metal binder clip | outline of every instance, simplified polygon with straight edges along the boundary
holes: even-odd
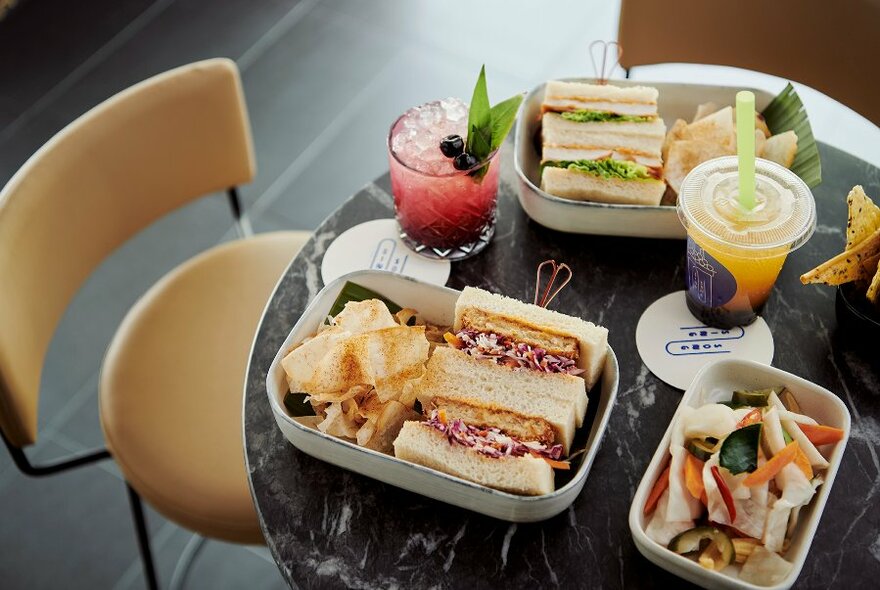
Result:
[[[600,40],[596,40],[591,43],[589,47],[591,61],[598,84],[602,85],[607,84],[608,78],[619,63],[623,53],[623,48],[616,41],[608,42]],[[609,49],[614,50],[614,61],[607,70]],[[597,66],[598,62],[596,51],[597,47],[601,53],[601,68]]]
[[[569,266],[563,263],[559,264],[554,260],[547,260],[538,265],[537,269],[534,302],[535,304],[545,308],[571,280],[572,276],[572,272]],[[539,294],[541,287],[541,277],[543,268],[548,265],[552,268],[552,273],[540,299]],[[551,291],[561,269],[567,271],[567,276],[564,280],[555,290]]]

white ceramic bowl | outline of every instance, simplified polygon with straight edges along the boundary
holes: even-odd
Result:
[[[637,548],[651,562],[689,581],[711,589],[785,590],[791,587],[802,569],[835,478],[850,432],[850,415],[845,405],[837,396],[820,386],[779,369],[751,361],[739,360],[722,360],[706,366],[697,375],[688,390],[684,393],[678,410],[655,453],[637,490],[629,514],[629,524]],[[699,407],[712,401],[729,398],[712,397],[712,392],[722,391],[729,395],[734,389],[755,389],[784,385],[794,394],[803,413],[823,424],[843,429],[845,433],[843,440],[836,444],[827,458],[830,465],[824,474],[825,483],[820,486],[809,505],[801,509],[799,521],[790,546],[783,558],[794,564],[791,573],[776,586],[757,586],[738,579],[739,566],[730,566],[720,573],[704,569],[693,560],[673,552],[649,538],[644,531],[648,520],[643,513],[643,508],[652,487],[665,465],[669,450],[672,426],[682,406]]]
[[[519,181],[519,202],[528,215],[543,226],[560,231],[576,233],[657,238],[685,238],[686,234],[674,206],[652,206],[600,203],[567,199],[552,195],[540,189],[540,153],[535,147],[535,139],[540,129],[541,107],[545,91],[545,84],[539,84],[527,95],[521,106],[516,127],[514,165]],[[613,85],[620,86],[646,85],[657,88],[659,92],[659,112],[669,129],[678,118],[691,122],[700,103],[714,102],[720,105],[734,105],[736,93],[744,88],[680,83],[614,80]],[[759,112],[772,100],[773,95],[761,89],[749,89],[756,94],[756,107]],[[596,82],[592,79],[567,77],[566,81],[581,82]]]
[[[576,432],[575,444],[586,437],[586,452],[568,481],[552,493],[539,496],[522,496],[499,491],[362,447],[346,440],[325,434],[290,417],[284,408],[283,400],[288,388],[281,360],[285,352],[294,344],[315,333],[347,280],[375,291],[400,305],[419,310],[428,321],[441,325],[451,325],[454,317],[454,306],[460,291],[425,283],[408,277],[381,271],[360,271],[343,276],[327,285],[310,304],[285,341],[270,367],[267,377],[267,394],[276,422],[286,438],[301,451],[332,464],[435,499],[501,519],[516,522],[529,522],[547,519],[566,509],[581,492],[605,431],[617,393],[619,378],[619,370],[616,357],[609,346],[601,381],[591,392],[588,419],[595,409],[595,417]]]

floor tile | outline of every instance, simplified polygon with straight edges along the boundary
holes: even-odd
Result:
[[[58,130],[92,107],[121,90],[153,75],[196,60],[220,56],[236,58],[246,53],[275,23],[296,6],[296,2],[236,0],[205,1],[201,0],[155,0],[168,5],[147,22],[123,45],[92,66],[79,81],[17,130],[15,134],[0,143],[0,183],[4,183],[21,164]]]
[[[185,590],[233,590],[243,588],[254,590],[287,588],[278,570],[265,548],[251,547],[209,539],[202,544],[186,576]],[[193,539],[192,532],[169,524],[169,529],[161,531],[153,538],[154,556],[161,588],[168,587],[187,544]],[[130,574],[116,584],[117,590],[129,589],[138,590],[144,586],[142,570],[138,561],[133,569],[134,575]]]
[[[124,485],[118,478],[93,466],[45,478],[29,478],[19,474],[0,488],[0,505],[4,506],[3,525],[0,529],[0,579],[5,588],[109,588],[136,554],[137,550]],[[63,455],[67,449],[60,447],[46,449],[53,455]]]
[[[15,57],[0,60],[0,80],[15,80],[14,84],[5,85],[0,96],[0,132],[15,119],[90,58],[96,51],[116,37],[134,20],[145,12],[154,4],[154,0],[91,0],[86,11],[82,5],[63,0],[20,1],[18,7],[0,22],[0,55]],[[83,35],[82,31],[88,29],[89,35]]]
[[[338,18],[321,3],[270,49],[242,75],[253,129],[258,167],[257,179],[241,193],[249,204],[268,191],[273,194],[277,191],[277,180],[304,166],[314,153],[336,136],[333,124],[340,116],[358,116],[357,108],[365,94],[375,91],[375,77],[399,50],[393,43],[366,34],[357,23]]]

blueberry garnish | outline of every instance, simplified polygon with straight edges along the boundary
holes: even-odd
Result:
[[[477,158],[471,154],[466,152],[460,154],[454,158],[453,163],[454,168],[458,170],[468,170],[474,167],[478,164]]]
[[[441,140],[440,145],[440,151],[447,157],[452,158],[462,154],[464,147],[464,142],[461,136],[457,135],[448,135]]]

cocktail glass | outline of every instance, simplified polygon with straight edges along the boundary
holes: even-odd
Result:
[[[440,155],[439,142],[444,135],[464,127],[464,120],[449,122],[442,116],[439,122],[429,123],[426,128],[415,128],[407,123],[413,119],[412,109],[400,117],[391,127],[388,139],[388,148],[392,189],[401,239],[418,254],[434,259],[461,260],[477,254],[488,245],[494,233],[496,218],[496,204],[500,163],[499,151],[469,170],[456,170],[452,165],[452,160]],[[411,133],[415,139],[409,144],[394,139],[401,133]],[[438,101],[418,108],[427,109],[448,101]],[[425,147],[408,150],[407,145],[415,146],[416,142]],[[430,137],[418,136],[424,133]]]

